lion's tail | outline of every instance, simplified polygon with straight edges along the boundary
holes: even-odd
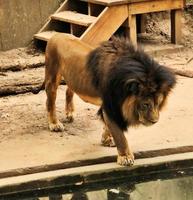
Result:
[[[45,81],[42,83],[43,84],[38,87],[32,89],[32,93],[34,94],[38,94],[41,90],[45,89]]]

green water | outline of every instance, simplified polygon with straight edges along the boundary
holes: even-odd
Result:
[[[159,180],[142,183],[135,183],[131,184],[127,183],[123,184],[116,184],[113,186],[108,185],[102,189],[98,190],[93,189],[88,191],[84,190],[66,194],[52,196],[41,198],[29,198],[24,200],[193,200],[193,176],[190,177],[178,178],[166,180]]]
[[[109,199],[107,200],[193,200],[193,177],[188,177],[190,178],[185,178],[169,180],[160,180],[130,185],[123,185],[121,186],[107,191],[107,195],[102,198],[97,198],[103,200]],[[94,200],[96,198],[90,198]]]

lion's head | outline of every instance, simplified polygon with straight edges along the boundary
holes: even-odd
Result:
[[[113,68],[109,72],[111,77],[108,83],[110,87],[109,87],[109,91],[112,91],[111,98],[114,105],[115,105],[117,101],[121,109],[118,113],[120,113],[119,117],[125,122],[125,126],[132,125],[137,125],[142,124],[148,126],[156,123],[159,119],[160,111],[164,106],[169,93],[176,83],[176,79],[174,73],[169,69],[161,65],[148,56],[144,51],[137,49],[130,45],[130,54],[122,56],[114,62]],[[114,87],[112,90],[110,88]]]
[[[166,68],[166,67],[159,64],[153,60],[146,54],[140,50],[136,50],[136,54],[135,60],[133,63],[133,69],[131,74],[127,69],[128,78],[123,86],[124,90],[127,94],[125,94],[126,98],[122,99],[121,113],[122,112],[123,119],[126,119],[126,122],[131,125],[137,125],[142,124],[148,126],[154,124],[158,122],[161,109],[163,108],[166,102],[168,96],[171,90],[174,86],[176,82],[175,76],[170,69]],[[124,60],[120,61],[124,63]]]
[[[114,38],[110,41],[104,42],[103,44],[92,52],[89,57],[88,66],[92,66],[91,70],[93,74],[93,82],[98,89],[102,94],[103,104],[103,108],[108,115],[122,130],[126,130],[128,126],[142,124],[147,126],[156,123],[159,119],[159,113],[165,104],[168,95],[176,83],[176,79],[174,73],[166,67],[161,65],[154,60],[147,54],[143,50],[134,48],[128,40],[121,38]]]
[[[126,98],[122,106],[122,111],[124,119],[126,119],[130,124],[131,125],[137,125],[142,124],[146,126],[149,126],[154,124],[158,122],[159,118],[159,113],[161,109],[165,103],[166,99],[165,100],[163,94],[156,94],[158,95],[147,97],[141,97],[133,96]]]
[[[159,112],[164,99],[162,94],[159,95],[154,97],[141,98],[138,102],[136,100],[136,106],[135,104],[136,109],[135,111],[138,116],[138,121],[144,125],[151,125],[157,122],[158,122],[159,118]]]

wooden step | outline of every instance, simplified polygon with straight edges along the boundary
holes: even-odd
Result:
[[[56,31],[44,31],[46,32],[41,32],[34,35],[34,38],[45,41],[48,41],[51,37],[57,33]]]
[[[106,6],[111,6],[125,4],[127,4],[131,1],[127,0],[80,0],[82,1],[91,3],[96,4],[98,4]]]
[[[96,21],[96,17],[83,14],[71,11],[65,11],[57,13],[56,13],[51,16],[51,18],[57,20],[66,22],[75,24],[83,26],[88,26],[95,22]]]

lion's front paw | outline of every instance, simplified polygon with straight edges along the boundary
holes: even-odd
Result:
[[[55,125],[54,123],[49,123],[49,127],[50,131],[59,132],[60,132],[64,131],[64,127],[62,123],[58,121]]]
[[[103,146],[114,147],[116,146],[114,140],[112,136],[108,136],[104,137],[102,136],[101,142]]]
[[[119,165],[128,166],[132,166],[134,163],[134,156],[133,155],[129,155],[125,156],[118,155],[117,162]]]

